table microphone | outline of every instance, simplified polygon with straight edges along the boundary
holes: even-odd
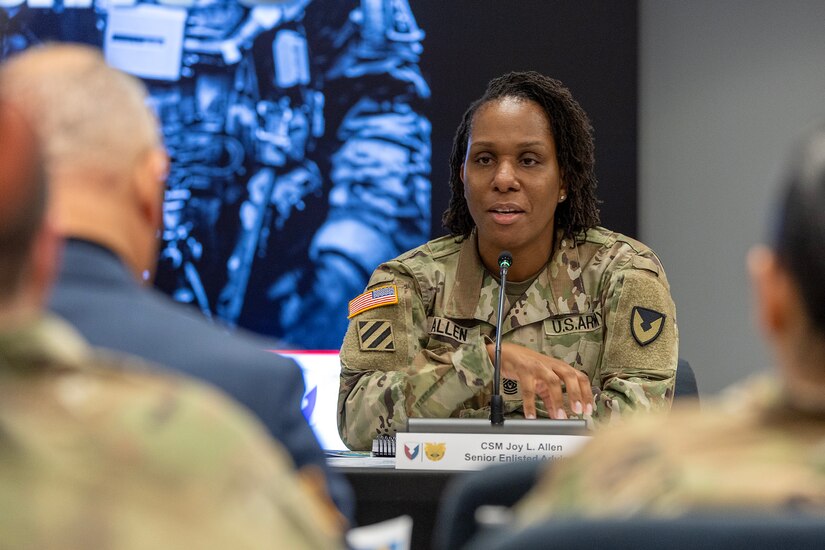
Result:
[[[496,330],[493,390],[491,401],[491,405],[490,420],[492,425],[501,425],[504,423],[503,409],[503,399],[500,392],[501,358],[501,329],[503,322],[503,317],[504,301],[506,293],[506,279],[508,271],[512,264],[513,260],[512,255],[507,251],[502,251],[498,258],[498,263],[500,270],[500,282],[497,325]]]

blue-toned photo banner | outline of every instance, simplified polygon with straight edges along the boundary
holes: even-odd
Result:
[[[636,0],[263,0],[0,0],[0,59],[44,41],[77,41],[99,46],[111,64],[145,81],[172,161],[165,198],[163,240],[155,285],[217,321],[277,337],[287,349],[338,350],[347,327],[347,302],[362,293],[370,274],[378,264],[445,232],[439,220],[449,198],[448,163],[453,133],[469,103],[481,95],[488,80],[510,70],[535,69],[563,81],[590,115],[595,131],[597,171],[604,226],[635,237],[637,226],[637,94],[638,4]]]
[[[210,317],[277,337],[291,348],[338,349],[347,326],[347,301],[362,291],[370,272],[380,263],[426,241],[430,230],[430,123],[421,111],[431,92],[418,66],[424,36],[406,0],[239,2],[235,1],[113,2],[6,2],[0,12],[3,56],[49,40],[80,41],[101,47],[109,64],[143,79],[150,91],[150,102],[159,118],[171,163],[164,205],[164,229],[156,285],[179,301],[191,304]]]

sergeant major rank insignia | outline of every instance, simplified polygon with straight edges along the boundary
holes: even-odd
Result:
[[[645,346],[656,340],[662,332],[666,317],[665,315],[659,312],[637,306],[632,308],[631,319],[631,334],[640,346]]]
[[[502,391],[507,395],[516,395],[518,392],[518,382],[512,379],[504,378],[502,382]]]

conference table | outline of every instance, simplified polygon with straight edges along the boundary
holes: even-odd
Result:
[[[356,520],[359,525],[368,525],[405,515],[412,517],[412,549],[430,548],[442,497],[451,482],[456,482],[470,470],[484,469],[496,463],[526,464],[533,477],[542,461],[570,455],[590,438],[586,421],[582,419],[553,420],[549,419],[535,420],[511,419],[501,425],[493,425],[485,419],[438,419],[410,418],[407,431],[397,433],[392,445],[406,450],[398,459],[401,469],[396,469],[396,458],[373,456],[369,453],[348,451],[335,452],[327,451],[329,465],[348,479],[354,489],[356,500]],[[439,445],[429,444],[432,448],[418,454],[418,442],[437,436]],[[435,461],[441,469],[430,469]],[[423,469],[418,466],[426,463],[430,465]],[[377,451],[382,451],[379,441]]]
[[[467,473],[459,471],[407,470],[395,470],[394,459],[368,456],[360,456],[353,453],[341,453],[341,457],[334,454],[327,459],[331,468],[345,476],[352,486],[356,497],[356,520],[359,525],[367,525],[404,515],[410,516],[413,520],[411,548],[418,550],[431,548],[439,501],[445,489],[453,479]]]

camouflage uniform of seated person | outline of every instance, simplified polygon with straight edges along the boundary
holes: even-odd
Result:
[[[408,417],[488,417],[493,375],[494,342],[498,303],[498,256],[504,249],[512,252],[502,333],[502,387],[506,416],[562,418],[592,415],[602,423],[631,410],[655,411],[670,407],[678,353],[678,334],[674,307],[665,273],[656,255],[640,242],[598,226],[592,129],[585,113],[560,82],[532,72],[508,74],[491,81],[484,96],[468,109],[456,133],[451,161],[451,202],[443,220],[451,235],[428,243],[382,265],[372,275],[366,292],[350,302],[350,323],[341,352],[342,371],[339,398],[339,432],[352,449],[368,448],[373,437],[402,429]]]

